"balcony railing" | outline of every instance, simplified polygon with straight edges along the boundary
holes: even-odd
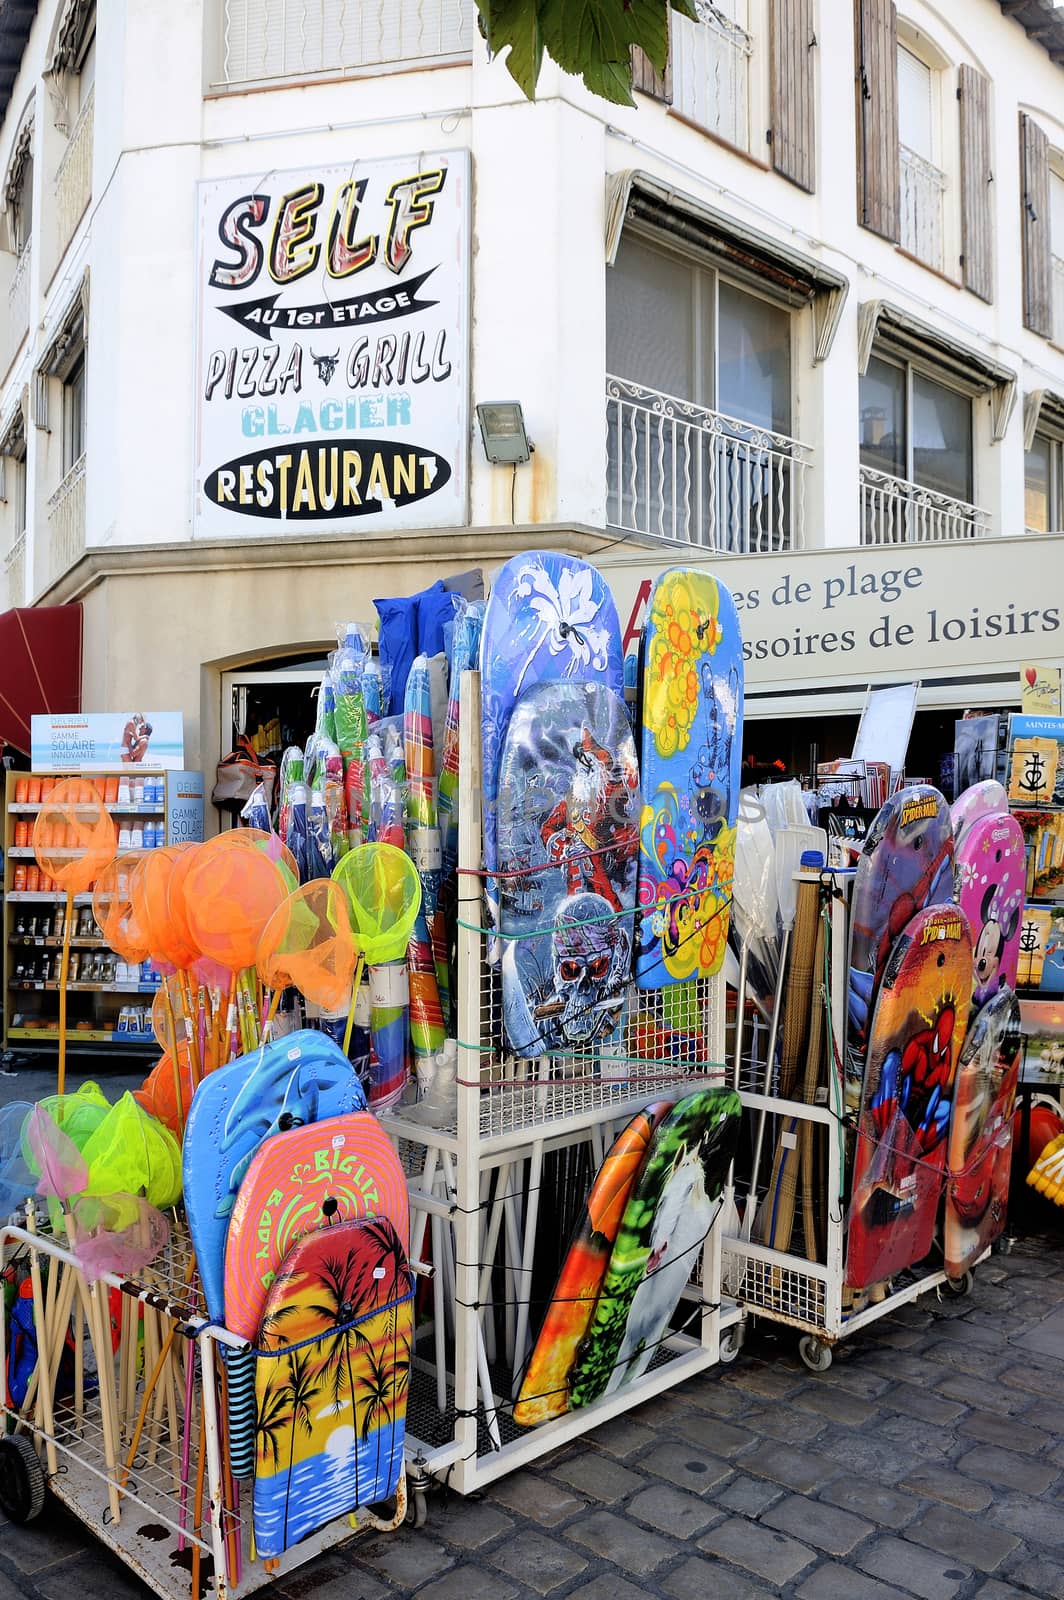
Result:
[[[927,266],[943,272],[945,264],[945,202],[947,179],[945,174],[917,153],[900,146],[901,246]]]
[[[862,544],[884,546],[908,543],[936,543],[978,538],[987,534],[990,526],[989,514],[981,508],[862,465],[860,469],[860,526]]]
[[[48,503],[49,538],[48,543],[48,571],[42,578],[41,587],[54,581],[68,571],[85,549],[86,535],[85,475],[86,459],[84,452],[66,474]]]
[[[222,0],[221,58],[216,80],[221,86],[277,79],[330,75],[397,64],[417,65],[469,57],[475,37],[475,0]]]
[[[91,88],[72,130],[66,149],[57,171],[55,199],[56,261],[61,259],[91,199],[94,116],[94,92]]]
[[[804,476],[812,454],[808,447],[786,436],[613,377],[607,377],[607,523],[615,528],[722,552],[759,555],[804,547]]]
[[[1055,343],[1064,346],[1064,257],[1052,256],[1053,331]]]
[[[674,109],[701,128],[745,150],[749,148],[749,88],[753,45],[752,36],[708,0],[693,0],[700,19],[696,22],[673,12],[674,74]]]
[[[0,373],[5,373],[10,366],[29,329],[30,280],[31,266],[31,246],[27,242],[16,261],[8,295],[8,309],[6,323],[3,333],[2,357],[0,357]]]
[[[24,530],[18,536],[4,559],[4,564],[7,586],[7,598],[5,603],[8,608],[18,607],[24,604],[26,599],[25,574],[25,557],[26,535]]]

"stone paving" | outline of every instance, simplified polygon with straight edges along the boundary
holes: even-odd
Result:
[[[842,1344],[828,1373],[813,1377],[796,1359],[794,1339],[761,1326],[737,1363],[694,1380],[469,1500],[433,1493],[426,1529],[363,1539],[320,1558],[276,1585],[286,1600],[375,1600],[414,1595],[421,1600],[633,1600],[648,1594],[674,1600],[914,1600],[1064,1600],[1064,1239],[1025,1242],[981,1265],[972,1297],[939,1303],[933,1294]],[[0,1600],[80,1600],[97,1595],[119,1600],[148,1592],[75,1521],[51,1508],[30,1528],[0,1527]]]

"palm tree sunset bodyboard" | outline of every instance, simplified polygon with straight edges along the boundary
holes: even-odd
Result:
[[[582,1216],[577,1225],[529,1362],[513,1414],[516,1423],[530,1427],[563,1414],[569,1410],[568,1378],[574,1358],[590,1322],[628,1198],[636,1182],[654,1129],[671,1109],[671,1102],[658,1102],[638,1113],[616,1138],[597,1173]]]
[[[388,1499],[395,1491],[402,1466],[413,1329],[413,1286],[404,1245],[392,1224],[382,1217],[333,1224],[301,1238],[288,1253],[266,1299],[256,1359],[256,1468],[254,1490],[254,1531],[258,1556],[271,1559],[339,1516]]]
[[[570,1403],[574,1408],[586,1405],[645,1374],[667,1335],[670,1321],[687,1283],[698,1264],[699,1252],[720,1213],[722,1195],[740,1126],[741,1105],[738,1093],[721,1088],[701,1089],[679,1100],[655,1129],[639,1176],[627,1202],[588,1330],[577,1355],[570,1379]]]

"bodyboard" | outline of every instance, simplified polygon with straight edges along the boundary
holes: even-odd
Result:
[[[483,814],[487,905],[493,927],[498,919],[496,810],[503,740],[515,705],[525,690],[544,681],[597,682],[623,699],[623,660],[616,607],[604,579],[595,569],[574,558],[551,551],[531,551],[515,557],[503,567],[494,583],[485,609],[480,645]],[[499,959],[498,941],[492,942],[491,959]]]
[[[259,1558],[274,1558],[327,1523],[362,1506],[383,1502],[395,1492],[402,1466],[413,1329],[413,1288],[404,1243],[388,1220],[381,1218],[345,1222],[307,1234],[292,1246],[266,1296],[256,1358],[256,1464],[253,1506],[255,1541]]]
[[[944,1235],[945,1270],[952,1277],[962,1277],[1005,1229],[1013,1139],[1012,1116],[1019,1071],[1022,1038],[1019,1003],[1012,991],[1003,984],[972,1020],[959,1057],[949,1140]]]
[[[574,1409],[635,1380],[646,1371],[661,1344],[685,1286],[698,1262],[698,1253],[720,1212],[722,1196],[741,1121],[741,1102],[736,1091],[716,1088],[699,1090],[678,1101],[654,1132],[636,1185],[627,1202],[588,1331],[572,1368],[569,1399]]]
[[[568,1377],[578,1348],[590,1322],[627,1201],[638,1176],[655,1127],[671,1109],[671,1102],[658,1102],[638,1113],[615,1139],[595,1177],[584,1212],[575,1229],[542,1326],[528,1362],[512,1418],[520,1425],[531,1426],[563,1414],[569,1410]]]
[[[1003,987],[1016,988],[1026,874],[1024,842],[1021,827],[1010,815],[986,815],[969,826],[955,855],[956,900],[969,922],[973,943],[973,1009],[980,1009]]]
[[[949,810],[941,792],[929,786],[911,786],[898,792],[880,809],[866,835],[859,854],[850,912],[849,989],[846,1073],[846,1110],[855,1114],[860,1108],[870,1025],[884,968],[895,942],[913,916],[929,905],[943,903],[952,898],[953,836]]]
[[[640,803],[635,745],[622,700],[600,684],[548,682],[529,689],[514,708],[503,743],[498,794],[499,926],[503,941],[502,982],[503,1013],[509,1045],[521,1058],[588,1046],[608,1038],[618,1026],[631,973]]]
[[[221,1067],[203,1079],[192,1098],[185,1130],[182,1155],[185,1208],[209,1317],[224,1317],[225,1244],[231,1212],[243,1177],[254,1154],[264,1140],[287,1127],[308,1124],[365,1108],[365,1094],[356,1071],[336,1042],[320,1031],[300,1030]]]
[[[1008,812],[1008,797],[1004,786],[994,779],[986,779],[972,785],[961,793],[949,809],[954,833],[955,848],[959,849],[965,833],[976,822],[986,816],[1003,814]]]
[[[943,1175],[957,1056],[964,1036],[970,1004],[972,959],[970,930],[962,912],[951,903],[918,911],[895,943],[883,974],[872,1022],[854,1164],[847,1240],[846,1283],[856,1289],[883,1281],[923,1258],[931,1248]]]
[[[643,794],[639,870],[640,940],[636,963],[636,985],[650,990],[719,972],[726,949],[733,876],[742,743],[743,654],[738,616],[729,590],[706,572],[677,568],[660,575],[651,592],[641,650],[641,765]]]

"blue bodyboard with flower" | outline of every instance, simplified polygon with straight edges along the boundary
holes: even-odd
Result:
[[[706,572],[676,567],[659,576],[650,594],[641,654],[641,784],[643,797],[638,880],[639,936],[635,977],[639,988],[650,991],[717,973],[724,960],[731,903],[742,742],[743,656],[738,614],[728,588]]]
[[[623,699],[623,661],[617,609],[605,581],[595,569],[574,558],[551,551],[533,551],[512,558],[499,573],[486,606],[481,641],[481,719],[484,798],[484,846],[488,911],[493,927],[498,928],[498,877],[497,806],[503,742],[516,702],[527,689],[542,682],[598,683]],[[492,941],[491,960],[499,960],[500,940]]]

